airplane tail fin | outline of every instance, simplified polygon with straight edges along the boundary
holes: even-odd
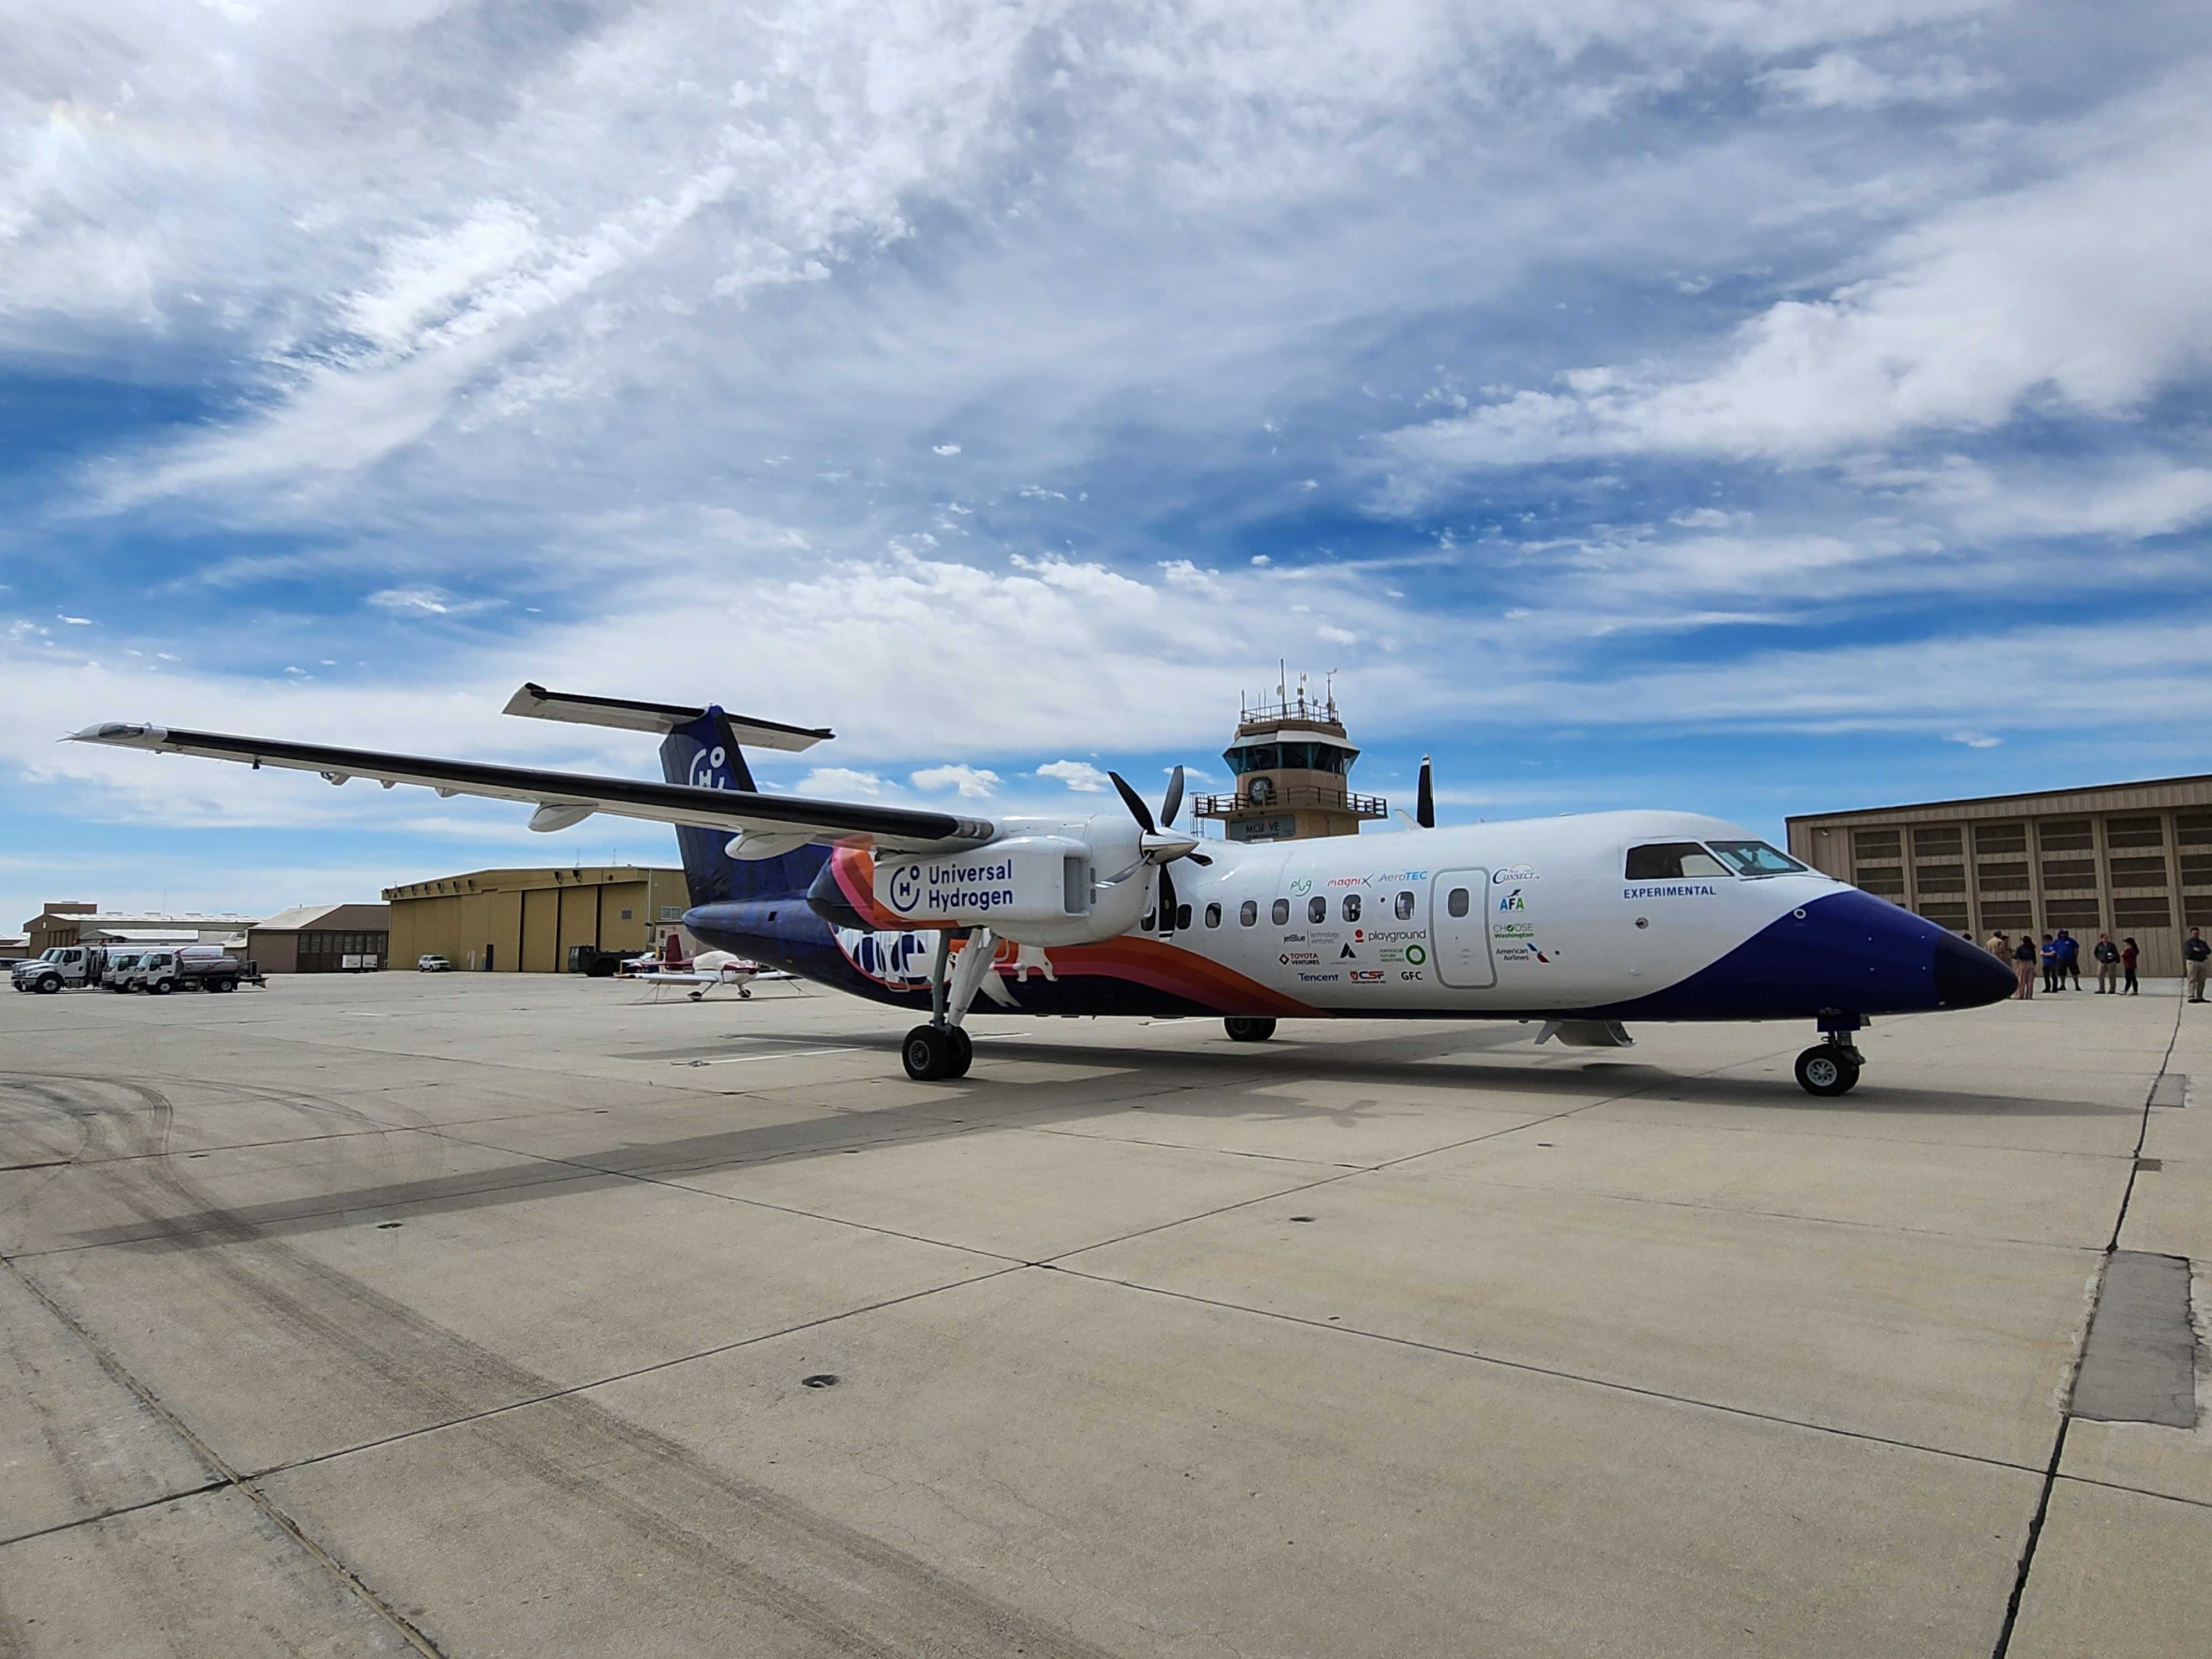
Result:
[[[512,714],[665,734],[659,751],[665,781],[690,787],[751,792],[757,787],[740,744],[796,752],[835,735],[826,728],[805,728],[727,714],[717,705],[698,708],[552,692],[534,684],[525,684],[505,708]],[[828,855],[822,847],[802,846],[766,858],[732,858],[726,830],[678,824],[676,833],[691,906],[757,898],[801,897]]]

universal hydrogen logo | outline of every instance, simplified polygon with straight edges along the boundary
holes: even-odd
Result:
[[[911,864],[899,866],[893,871],[888,886],[888,899],[893,908],[902,913],[910,913],[921,899],[922,882],[919,866]]]

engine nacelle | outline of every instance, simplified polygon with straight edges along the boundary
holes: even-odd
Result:
[[[1139,919],[1150,884],[1141,868],[1125,880],[1101,884],[1121,871],[1098,867],[1109,859],[1125,866],[1135,859],[1135,836],[1113,825],[1103,837],[1041,833],[1006,836],[982,847],[952,854],[880,854],[873,866],[873,897],[878,906],[906,925],[918,927],[988,927],[1001,937],[1036,945],[1067,945],[1103,940],[1128,931]]]

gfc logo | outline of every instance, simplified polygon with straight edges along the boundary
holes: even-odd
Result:
[[[691,765],[689,781],[692,787],[723,788],[726,787],[719,776],[726,763],[726,754],[724,748],[718,746],[710,750],[702,750],[695,757]]]
[[[912,912],[921,896],[922,883],[919,866],[903,865],[894,869],[888,884],[888,899],[893,908],[903,914]]]

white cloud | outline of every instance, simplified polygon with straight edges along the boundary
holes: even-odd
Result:
[[[1835,50],[1802,68],[1777,68],[1753,77],[1779,100],[1813,107],[1864,111],[1902,102],[1945,102],[1960,98],[1992,85],[1992,77],[1971,72],[1954,59],[1917,61],[1907,69],[1893,71],[1874,68],[1852,52]]]
[[[1946,734],[1945,740],[1976,749],[1987,749],[2000,746],[2004,739],[1998,737],[1975,732],[1956,732]]]
[[[65,624],[74,626],[89,626],[93,625],[90,618],[61,614],[58,614],[57,619]]]
[[[378,608],[400,613],[416,612],[437,615],[447,614],[452,597],[437,588],[418,586],[380,590],[368,596],[367,603]]]
[[[1797,460],[1876,444],[1922,428],[1990,429],[2035,398],[2091,416],[2124,418],[2160,388],[2212,362],[2212,284],[2203,281],[2200,250],[2212,244],[2212,113],[2192,86],[2148,95],[2118,117],[2106,111],[2072,135],[2059,169],[2044,181],[1960,207],[1892,240],[1867,275],[1814,300],[1783,299],[1741,326],[1718,363],[1701,371],[1612,365],[1565,373],[1560,391],[1520,390],[1459,416],[1395,432],[1389,444],[1407,471],[1400,488],[1418,496],[1423,477],[1560,459],[1642,453],[1696,452]]]
[[[1001,780],[996,772],[954,763],[921,769],[910,773],[909,781],[917,789],[933,792],[952,789],[963,798],[981,799],[989,797]]]
[[[950,443],[933,446],[933,453],[941,457],[957,456],[962,453],[962,447],[956,443]]]
[[[1036,768],[1036,775],[1060,780],[1069,789],[1081,793],[1100,793],[1109,787],[1109,781],[1104,771],[1087,762],[1063,758]]]
[[[873,799],[883,796],[888,786],[879,775],[837,766],[812,769],[801,778],[794,787],[795,793],[822,798]]]

